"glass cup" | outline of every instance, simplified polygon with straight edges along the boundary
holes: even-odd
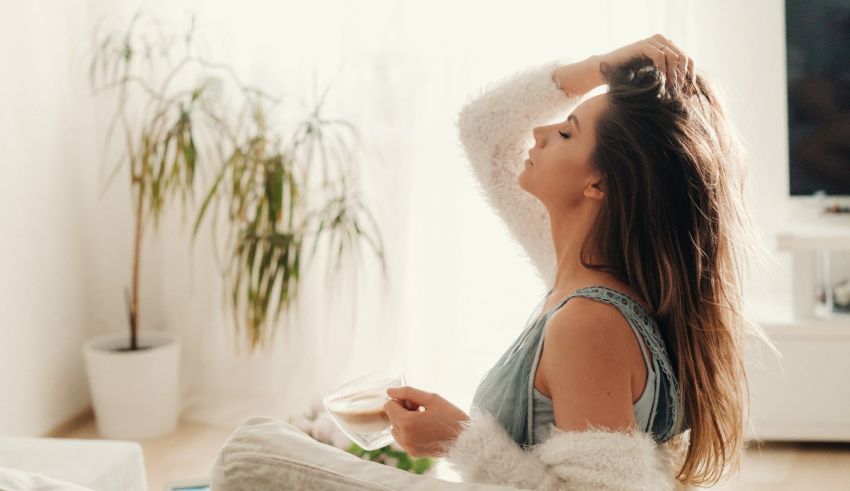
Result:
[[[366,450],[374,450],[385,446],[393,442],[391,422],[382,407],[390,398],[385,391],[391,387],[399,387],[405,385],[404,374],[381,371],[375,371],[346,383],[323,398],[323,404],[332,419],[345,435],[362,448]]]

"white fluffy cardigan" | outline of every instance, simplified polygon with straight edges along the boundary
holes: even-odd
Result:
[[[631,434],[597,429],[586,431],[563,431],[553,425],[551,436],[545,441],[525,450],[515,443],[493,415],[482,409],[473,407],[461,433],[443,456],[466,482],[508,485],[524,489],[569,490],[659,490],[684,489],[674,476],[677,453],[669,444],[657,445],[648,434],[641,432]],[[578,103],[581,96],[566,95],[552,79],[554,68],[571,61],[562,59],[521,71],[487,87],[462,108],[457,121],[460,139],[475,175],[488,201],[526,251],[537,272],[547,285],[553,285],[556,268],[556,259],[547,210],[537,199],[518,186],[517,179],[528,150],[533,144],[532,129],[557,117],[564,118]]]

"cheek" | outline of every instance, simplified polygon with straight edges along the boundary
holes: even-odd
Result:
[[[572,158],[563,158],[551,162],[547,162],[545,168],[541,170],[545,173],[546,179],[558,184],[561,185],[575,180],[577,175],[581,172],[581,167],[579,163]]]
[[[582,194],[582,189],[586,176],[582,166],[575,162],[563,162],[560,166],[549,170],[544,180],[548,195],[559,202],[571,202],[575,201],[576,197]]]

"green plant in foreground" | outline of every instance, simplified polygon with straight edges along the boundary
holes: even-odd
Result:
[[[352,441],[338,428],[324,408],[321,399],[313,400],[307,411],[295,418],[288,418],[288,422],[311,438],[321,443],[329,445],[345,451],[363,459],[399,468],[405,471],[417,474],[435,473],[434,465],[437,459],[429,457],[411,457],[395,442],[380,448],[370,451],[364,449]]]
[[[390,445],[370,451],[365,450],[354,442],[350,446],[346,451],[367,460],[380,462],[389,465],[394,463],[397,468],[417,474],[422,474],[429,470],[436,460],[429,457],[411,457],[405,452],[401,450],[396,450]]]

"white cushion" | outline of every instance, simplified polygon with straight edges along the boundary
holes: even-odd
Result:
[[[0,467],[0,490],[7,491],[95,491],[90,488],[85,487],[63,481],[53,479],[43,475],[5,467]]]
[[[456,483],[428,476],[418,475],[380,463],[365,460],[335,447],[318,442],[293,425],[274,418],[262,417],[252,417],[242,423],[229,438],[221,449],[213,466],[211,478],[211,489],[217,491],[235,491],[239,490],[266,491],[287,489],[334,490],[364,489],[369,490],[430,490],[441,489],[464,490],[510,490],[516,488],[474,483]]]
[[[5,436],[0,438],[0,466],[42,475],[100,491],[147,491],[147,487],[142,446],[134,441],[95,439],[78,439],[35,437],[13,437]]]

